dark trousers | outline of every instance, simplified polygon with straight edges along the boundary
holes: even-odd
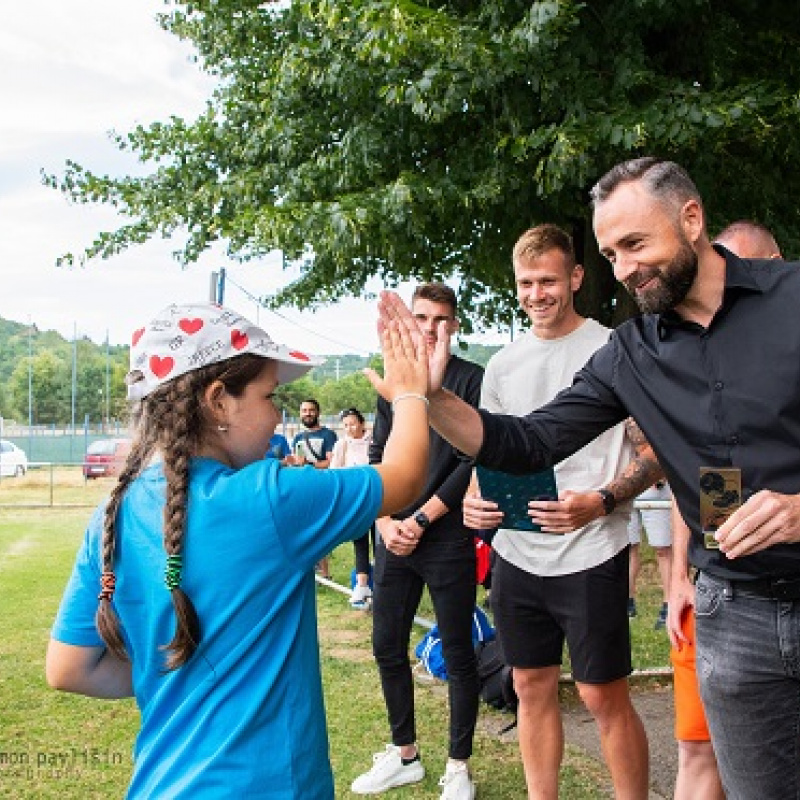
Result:
[[[372,542],[373,552],[375,549],[375,527],[374,523],[370,530],[363,536],[353,541],[355,560],[355,567],[356,573],[369,574],[370,570],[370,539]]]
[[[390,553],[378,536],[374,580],[373,611],[373,650],[378,666],[394,744],[398,747],[416,742],[413,683],[409,654],[411,629],[424,586],[427,585],[434,607],[448,678],[450,722],[449,757],[463,761],[470,758],[479,702],[479,686],[472,634],[472,618],[476,596],[474,539],[470,536],[455,541],[423,541],[411,556],[401,557]]]

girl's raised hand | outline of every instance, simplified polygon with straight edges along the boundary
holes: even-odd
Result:
[[[379,316],[378,327],[379,333],[393,321],[404,327],[415,342],[424,338],[410,310],[395,292],[386,290],[381,292],[379,303]],[[447,328],[447,323],[443,321],[439,326],[435,347],[428,351],[429,369],[428,390],[431,395],[441,390],[445,372],[450,356],[450,334]]]
[[[364,373],[381,396],[390,403],[401,395],[406,394],[426,396],[428,389],[428,349],[424,338],[417,332],[414,336],[411,329],[399,319],[381,319],[379,327],[384,365],[384,375],[383,379],[373,368],[364,369]]]

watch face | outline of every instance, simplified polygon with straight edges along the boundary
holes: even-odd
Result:
[[[430,520],[424,512],[418,512],[414,518],[415,522],[419,525],[420,528],[425,529],[430,525]]]

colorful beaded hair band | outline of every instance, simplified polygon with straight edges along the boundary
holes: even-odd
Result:
[[[172,554],[167,557],[167,562],[164,576],[165,584],[170,591],[177,589],[181,581],[182,559],[179,554]]]
[[[104,571],[101,576],[101,591],[98,596],[98,600],[104,599],[111,602],[114,593],[116,581],[114,571]]]

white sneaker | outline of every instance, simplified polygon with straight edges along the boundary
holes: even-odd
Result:
[[[407,764],[403,764],[399,747],[390,744],[386,746],[385,751],[373,756],[373,767],[367,772],[356,778],[351,785],[351,791],[356,794],[378,794],[393,788],[421,781],[424,777],[425,771],[419,758]]]
[[[442,792],[440,796],[440,800],[474,800],[476,793],[476,789],[475,784],[471,778],[468,767],[465,763],[454,765],[448,761],[445,773],[440,780],[439,784],[442,788]]]
[[[364,608],[368,605],[372,598],[372,591],[368,585],[356,585],[352,591],[349,603],[355,608]]]

